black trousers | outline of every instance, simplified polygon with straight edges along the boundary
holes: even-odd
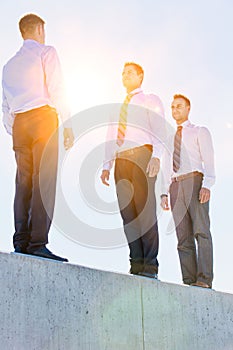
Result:
[[[170,187],[170,191],[171,207],[176,228],[176,232],[178,240],[178,250],[182,274],[183,282],[187,284],[195,283],[197,281],[205,282],[210,286],[212,286],[213,274],[213,252],[212,239],[210,229],[209,206],[209,202],[201,204],[199,200],[199,194],[202,184],[202,176],[198,175],[181,181],[172,183]]]
[[[115,179],[117,195],[120,209],[121,216],[123,220],[124,230],[128,243],[130,251],[131,272],[136,274],[143,271],[151,273],[158,273],[158,263],[157,259],[159,242],[156,212],[155,185],[156,177],[152,178],[148,177],[146,173],[146,169],[151,156],[151,147],[142,146],[134,149],[133,154],[121,153],[126,155],[116,157],[115,168]]]
[[[15,232],[13,239],[14,248],[19,247],[30,252],[44,246],[48,243],[48,234],[50,227],[53,214],[55,198],[58,151],[58,120],[56,111],[48,106],[44,106],[39,108],[22,113],[16,115],[13,128],[13,147],[17,164],[16,187],[14,206]]]

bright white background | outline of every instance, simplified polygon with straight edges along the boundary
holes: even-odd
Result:
[[[232,275],[233,257],[232,202],[233,192],[232,187],[233,163],[232,159],[233,133],[232,101],[233,93],[233,51],[232,40],[233,24],[232,19],[233,5],[231,0],[199,0],[194,2],[166,0],[162,1],[116,0],[83,1],[67,0],[53,1],[25,0],[17,1],[9,0],[0,4],[1,22],[1,50],[0,63],[1,69],[4,64],[19,48],[22,42],[18,28],[18,21],[22,15],[31,12],[36,13],[46,21],[46,43],[55,46],[61,59],[67,87],[68,96],[73,114],[96,105],[123,101],[125,92],[121,84],[121,73],[124,62],[132,60],[141,64],[145,69],[144,91],[158,93],[165,106],[167,120],[172,122],[170,104],[174,93],[183,93],[191,99],[192,107],[190,118],[193,122],[208,126],[212,134],[215,145],[217,181],[212,191],[211,206],[211,225],[214,244],[214,265],[215,277],[213,287],[217,290],[233,293],[233,279]],[[73,242],[52,227],[49,248],[56,253],[68,257],[71,263],[85,265],[103,269],[124,272],[128,272],[128,250],[126,246],[113,249],[97,249],[89,248]],[[13,209],[15,165],[11,139],[0,125],[0,175],[1,197],[0,203],[1,221],[0,251],[12,251],[13,219]],[[175,233],[167,234],[166,227],[171,218],[169,213],[164,213],[160,220],[160,279],[167,282],[181,283],[180,269],[176,249],[176,240]],[[114,187],[112,182],[109,190],[114,197]],[[97,193],[104,191],[99,182]],[[87,222],[93,218],[86,216]]]

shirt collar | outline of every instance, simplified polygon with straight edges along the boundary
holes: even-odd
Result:
[[[40,46],[43,45],[38,42],[38,41],[31,39],[25,39],[23,43],[24,46]]]
[[[140,87],[141,88],[137,88],[130,92],[131,95],[141,93],[142,92],[142,88]]]
[[[179,125],[179,126],[186,127],[191,125],[191,124],[190,120],[186,120],[186,121]],[[178,128],[178,125],[177,126]]]

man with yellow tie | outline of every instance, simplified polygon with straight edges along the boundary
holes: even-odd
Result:
[[[157,261],[159,239],[158,236],[158,228],[156,214],[155,183],[160,166],[160,160],[163,150],[163,142],[165,137],[164,126],[165,121],[163,105],[159,97],[153,94],[144,94],[141,88],[144,72],[141,66],[133,62],[127,62],[124,66],[122,77],[123,84],[127,91],[127,95],[119,112],[114,115],[114,119],[109,125],[107,135],[105,150],[105,157],[103,169],[101,177],[103,184],[109,186],[108,182],[111,168],[115,159],[115,168],[114,175],[120,212],[123,222],[125,234],[128,242],[130,253],[130,273],[145,276],[151,278],[157,278],[158,270],[158,259]]]

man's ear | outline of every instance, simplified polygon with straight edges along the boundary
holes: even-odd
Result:
[[[141,82],[142,83],[144,76],[142,73],[140,74],[139,75]]]
[[[40,35],[42,34],[43,30],[43,25],[42,24],[38,24],[36,28],[37,33]]]

